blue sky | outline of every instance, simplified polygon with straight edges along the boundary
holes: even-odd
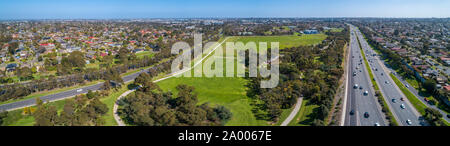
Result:
[[[51,0],[0,0],[0,19],[77,19],[81,18],[88,19],[94,19],[113,18],[117,19],[126,18],[177,18],[200,17],[450,17],[450,0],[145,0]]]

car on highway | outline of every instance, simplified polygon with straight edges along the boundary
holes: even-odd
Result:
[[[83,90],[84,89],[80,89],[76,90],[76,92],[82,92]]]
[[[396,103],[396,99],[392,99],[392,102],[395,103]]]
[[[380,124],[378,122],[373,125],[375,126],[380,126]]]
[[[405,101],[404,100],[403,96],[402,98],[400,98],[401,101]]]
[[[353,76],[356,76],[356,72],[353,72]]]
[[[381,76],[383,76],[383,73],[381,73]]]
[[[354,115],[354,111],[353,108],[350,112],[350,115]]]
[[[405,84],[405,87],[408,88],[409,88],[409,85]]]
[[[369,113],[367,112],[365,112],[364,115],[365,118],[368,118],[369,117]]]
[[[406,120],[406,122],[409,126],[410,125],[412,124],[411,120],[407,119],[409,120]]]
[[[402,104],[399,106],[403,109],[405,109],[405,105],[403,104]]]
[[[366,91],[368,90],[364,91],[363,95],[364,93],[364,95],[368,95],[368,91]]]
[[[389,81],[385,81],[386,84],[389,84]]]
[[[353,86],[356,90],[358,88],[358,84],[354,84],[354,86]]]
[[[450,114],[447,114],[447,118],[450,118]]]
[[[361,87],[360,85],[359,89],[363,89],[362,85]]]

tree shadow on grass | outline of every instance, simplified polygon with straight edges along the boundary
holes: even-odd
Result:
[[[130,90],[135,89],[140,86],[137,85],[132,83],[133,84],[130,84],[126,87]]]
[[[314,108],[311,113],[306,116],[306,119],[303,120],[298,122],[298,124],[307,125],[312,125],[312,124],[314,120],[315,119],[316,119],[318,111],[319,113],[319,108]],[[305,105],[305,106],[312,105],[312,103],[308,101]]]

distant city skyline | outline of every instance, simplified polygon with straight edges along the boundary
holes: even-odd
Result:
[[[129,0],[125,1],[119,0],[81,0],[75,1],[41,0],[37,1],[27,0],[16,0],[12,1],[0,1],[0,19],[125,19],[148,18],[209,18],[276,17],[378,17],[401,18],[427,18],[431,17],[444,18],[450,17],[450,0],[385,0],[369,1],[347,0],[251,0],[230,0],[226,1],[202,0],[194,0],[190,1],[186,0]]]

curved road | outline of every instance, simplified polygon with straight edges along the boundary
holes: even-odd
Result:
[[[57,101],[60,100],[73,97],[80,94],[84,94],[88,92],[90,90],[94,91],[98,90],[103,86],[103,82],[97,84],[79,88],[66,91],[53,94],[39,97],[42,101],[49,102]],[[26,107],[32,106],[36,104],[36,98],[30,98],[32,99],[28,99],[11,103],[5,104],[0,105],[0,111],[9,111]],[[142,70],[138,72],[122,77],[123,81],[125,82],[129,82],[134,80],[139,74],[143,72],[148,71],[148,69],[146,70]],[[82,89],[80,92],[76,92],[80,89]]]

